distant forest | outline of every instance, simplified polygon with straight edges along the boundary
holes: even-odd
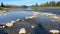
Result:
[[[37,4],[30,6],[33,7],[60,7],[60,1],[56,2],[54,1],[50,1],[52,2],[46,2],[39,5]]]
[[[5,8],[60,8],[60,1],[55,2],[57,1],[51,1],[49,2],[42,3],[40,4],[36,3],[35,5],[28,6],[24,5],[20,6],[12,5],[4,5],[2,1],[1,3],[0,10],[3,10]]]

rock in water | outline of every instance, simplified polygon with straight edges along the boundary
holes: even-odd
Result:
[[[18,19],[17,18],[16,22],[20,22],[22,20]]]
[[[31,28],[35,28],[35,26],[31,26]]]
[[[14,25],[11,23],[6,23],[6,26],[10,27]]]
[[[59,34],[60,31],[58,30],[50,30],[49,32],[53,34]]]
[[[19,32],[19,34],[26,34],[26,29],[25,28],[21,28]]]

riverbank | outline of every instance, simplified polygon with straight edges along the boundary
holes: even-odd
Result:
[[[60,9],[60,7],[38,7],[40,6],[36,7],[33,7],[29,6],[28,8],[36,9],[37,8],[51,8],[56,9]]]
[[[0,10],[5,10],[5,8],[4,7],[0,7]]]
[[[27,6],[27,8],[35,9],[40,8],[51,9],[60,9],[60,7],[38,7],[40,6],[37,7],[33,6],[35,7]],[[12,9],[16,9],[14,8],[10,8],[0,7],[0,10]]]

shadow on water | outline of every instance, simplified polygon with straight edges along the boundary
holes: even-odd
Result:
[[[0,29],[0,34],[9,34],[7,33],[1,28]]]
[[[37,27],[34,28],[35,34],[49,34],[49,32],[40,24],[38,24]]]

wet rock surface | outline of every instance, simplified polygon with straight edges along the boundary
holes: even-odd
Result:
[[[19,34],[19,30],[22,28],[25,28],[26,30],[26,34],[46,34],[44,33],[49,34],[50,34],[49,31],[49,30],[54,29],[60,30],[59,28],[60,28],[58,25],[60,25],[60,24],[52,22],[51,21],[50,19],[52,18],[44,17],[43,16],[44,19],[41,18],[43,17],[39,18],[41,17],[36,17],[36,18],[29,20],[30,19],[26,20],[21,21],[23,20],[19,21],[21,22],[17,22],[11,27],[5,28],[3,29],[6,33],[11,34]],[[31,28],[31,26],[36,26],[33,28]],[[48,18],[48,19],[47,20],[47,18]],[[45,19],[46,19],[46,20],[45,21]],[[43,22],[43,20],[44,20],[44,21]],[[47,21],[47,22],[46,23],[46,21]],[[48,22],[49,22],[49,23],[48,24]]]
[[[42,34],[47,33],[46,34],[49,32],[40,24],[35,24],[28,22],[24,22],[26,21],[17,23],[13,26],[9,28],[7,28],[3,29],[7,32],[9,33],[7,34],[18,34],[20,29],[23,28],[25,28],[27,32],[25,33],[28,34]],[[34,27],[36,28],[31,28],[32,25],[36,26]],[[43,33],[43,32],[44,32],[45,33]]]

